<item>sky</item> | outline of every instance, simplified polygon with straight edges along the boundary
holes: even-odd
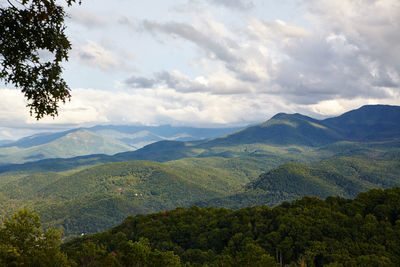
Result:
[[[38,120],[30,116],[24,97],[19,90],[0,82],[0,139],[15,139],[41,131],[52,131],[103,124],[166,125],[205,127],[243,126],[265,121],[278,112],[300,113],[316,118],[336,116],[366,104],[381,104],[400,105],[400,0],[150,0],[144,1],[132,0],[83,0],[81,4],[67,8],[66,31],[73,47],[69,54],[69,61],[63,64],[64,70],[63,76],[71,88],[72,100],[61,106],[58,117]],[[45,59],[51,56],[43,50],[39,56]]]

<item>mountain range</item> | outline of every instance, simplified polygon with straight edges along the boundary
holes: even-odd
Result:
[[[109,155],[100,154],[61,159],[47,159],[19,164],[4,164],[0,169],[0,216],[4,217],[21,207],[27,207],[39,213],[46,228],[53,226],[63,229],[69,238],[82,233],[94,233],[115,225],[128,215],[171,209],[177,206],[189,206],[193,205],[238,208],[262,204],[275,205],[309,195],[325,198],[332,195],[351,198],[368,189],[400,186],[400,107],[377,105],[362,107],[334,118],[318,120],[299,114],[287,114],[279,113],[264,123],[231,132],[219,137],[193,141],[164,140],[147,145],[140,149]],[[79,130],[62,136],[84,132],[86,137],[91,137],[91,131]],[[50,144],[42,143],[36,147]],[[51,143],[61,139],[55,138]]]
[[[89,128],[79,128],[61,132],[51,133],[42,133],[26,137],[16,141],[5,141],[0,144],[0,165],[15,163],[31,162],[43,159],[54,158],[66,158],[94,154],[101,154],[112,155],[120,152],[131,151],[141,148],[146,145],[163,140],[176,140],[183,141],[204,139],[217,137],[232,132],[238,128],[199,128],[163,126],[144,126],[114,125],[100,125]]]

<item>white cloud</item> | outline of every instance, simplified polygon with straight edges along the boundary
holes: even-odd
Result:
[[[67,19],[68,19],[72,22],[76,23],[85,27],[91,30],[96,29],[103,29],[108,26],[109,22],[105,18],[98,15],[96,13],[78,6],[79,7],[74,7],[69,10]]]
[[[24,124],[29,117],[29,109],[26,107],[27,103],[24,99],[24,97],[20,90],[12,89],[1,88],[0,91],[0,123],[3,127],[10,126],[19,126]]]
[[[74,53],[81,63],[88,65],[92,67],[98,68],[104,71],[110,71],[118,66],[118,61],[115,54],[113,52],[106,49],[100,45],[93,41],[88,40],[85,44],[81,45],[75,45],[73,53]]]
[[[337,99],[327,100],[321,101],[316,104],[305,106],[304,108],[312,112],[326,117],[337,116],[342,114],[350,110],[356,109],[364,105],[374,105],[378,104],[395,105],[399,105],[400,97],[398,94],[395,98],[373,99],[364,98],[346,99],[340,98],[342,99]]]
[[[349,100],[370,98],[375,99],[388,99],[388,93],[385,87],[391,87],[400,90],[399,76],[400,70],[399,59],[400,39],[398,35],[400,24],[393,19],[400,16],[400,6],[398,1],[385,0],[377,1],[311,1],[304,1],[309,11],[309,17],[314,27],[312,34],[308,37],[281,51],[288,57],[278,67],[277,83],[283,88],[282,93],[288,93],[294,103],[315,104],[322,101],[340,98]]]

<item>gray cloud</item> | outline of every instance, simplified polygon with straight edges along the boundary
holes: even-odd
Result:
[[[71,56],[79,61],[80,63],[92,68],[96,68],[108,72],[127,71],[129,72],[136,71],[131,65],[130,61],[134,59],[134,55],[128,51],[122,49],[117,46],[112,42],[107,42],[107,40],[103,40],[103,45],[90,40],[88,40],[84,43],[77,42],[73,43],[73,49],[71,53]]]
[[[312,35],[302,39],[291,46],[284,47],[281,52],[287,56],[277,67],[278,71],[273,82],[282,87],[281,95],[287,94],[289,99],[295,103],[308,104],[316,103],[320,101],[338,98],[347,99],[364,98],[379,99],[390,98],[391,91],[400,91],[400,72],[399,39],[400,23],[396,23],[394,18],[400,16],[399,6],[391,5],[395,2],[391,0],[381,1],[372,1],[367,5],[366,3],[346,1],[340,2],[334,2],[325,0],[319,1],[309,0],[304,3],[308,8],[310,17],[316,28]]]
[[[249,93],[249,88],[240,83],[236,84],[230,84],[222,79],[218,80],[214,80],[210,82],[205,83],[200,81],[196,79],[192,79],[188,77],[177,71],[168,72],[164,70],[163,72],[155,73],[152,78],[136,76],[134,75],[129,78],[125,80],[125,85],[131,88],[152,88],[157,89],[161,87],[164,87],[173,89],[177,92],[186,94],[189,93],[193,93],[197,92],[202,93],[209,93],[215,95],[228,95],[245,94]]]
[[[147,31],[154,33],[160,33],[167,34],[173,37],[184,39],[193,43],[203,50],[210,60],[218,60],[224,63],[226,69],[234,73],[237,78],[246,82],[256,82],[260,81],[260,77],[255,72],[244,68],[246,59],[239,56],[235,53],[239,51],[243,48],[234,40],[229,38],[219,36],[215,34],[214,35],[206,34],[188,24],[182,23],[170,22],[165,24],[149,21],[142,21],[142,28]]]
[[[248,0],[206,0],[209,2],[213,4],[220,5],[229,8],[237,9],[241,10],[245,10],[250,9],[254,7],[254,3],[252,1]]]
[[[78,54],[81,60],[86,61],[94,60],[95,58],[96,57],[91,54],[86,52],[81,51],[83,52],[79,52]]]
[[[156,79],[165,83],[168,87],[176,89],[178,91],[184,92],[188,92],[209,91],[208,87],[200,83],[190,79],[188,77],[181,75],[172,74],[166,71],[156,74]]]
[[[169,88],[175,89],[177,91],[189,93],[190,92],[203,92],[210,91],[210,88],[183,75],[179,75],[176,73],[170,73],[165,71],[158,73],[154,74],[154,79],[149,78],[133,76],[125,80],[125,84],[133,88],[153,88],[157,86],[166,86]]]
[[[125,80],[125,84],[133,88],[153,88],[158,82],[154,79],[144,78],[146,77],[131,76],[131,77]]]
[[[192,26],[184,23],[169,22],[164,24],[145,20],[142,24],[143,28],[148,31],[153,32],[159,32],[170,35],[173,37],[179,37],[185,39],[194,43],[208,52],[211,57],[215,57],[225,62],[234,62],[239,60],[231,53],[230,53],[223,41],[218,42],[211,37],[204,34]],[[230,45],[234,45],[234,41],[230,40]]]

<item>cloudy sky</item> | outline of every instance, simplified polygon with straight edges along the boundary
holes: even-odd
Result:
[[[400,1],[396,0],[155,0],[140,1],[134,0],[99,0],[82,0],[83,4],[68,8],[67,33],[73,45],[68,62],[64,64],[64,76],[72,90],[72,101],[63,106],[57,118],[46,118],[38,122],[30,116],[24,99],[19,91],[0,82],[0,139],[13,139],[39,131],[100,124],[186,125],[203,127],[240,126],[265,121],[278,112],[294,113],[298,112],[317,118],[337,115],[366,104],[383,104],[400,105]]]

